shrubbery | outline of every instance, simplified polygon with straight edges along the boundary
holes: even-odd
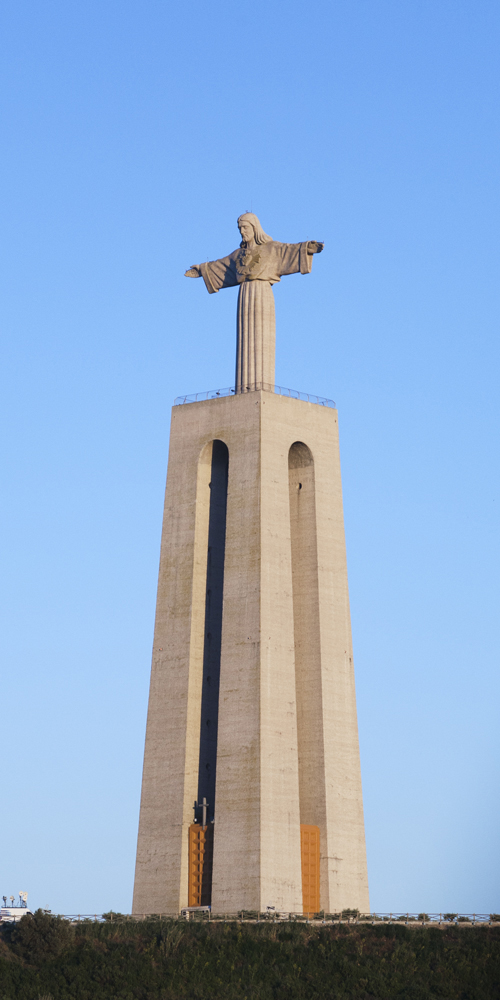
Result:
[[[33,916],[28,915],[16,923],[6,925],[2,930],[3,939],[11,948],[13,955],[18,956],[31,964],[39,965],[52,960],[71,945],[74,940],[74,932],[70,924],[62,918],[51,916],[38,909]]]
[[[39,912],[33,917],[24,917],[19,924],[0,929],[0,1000],[227,1000],[380,1000],[489,1000],[500,996],[500,927],[407,927],[401,924],[343,924],[315,926],[303,923],[188,923],[172,920],[129,921],[111,913],[105,923],[82,923],[74,925]]]

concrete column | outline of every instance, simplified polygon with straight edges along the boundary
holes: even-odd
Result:
[[[180,406],[173,409],[144,770],[133,912],[176,912],[187,903],[187,832],[198,785],[211,443],[220,439],[228,447],[229,457],[217,756],[212,903],[213,913],[265,908],[269,904],[288,911],[301,911],[300,821],[320,826],[321,876],[321,907],[330,912],[349,906],[367,912],[369,908],[338,447],[337,410],[259,391]],[[305,496],[294,499],[296,469],[289,473],[289,452],[295,442],[303,443],[313,462],[303,473]],[[294,534],[303,498],[316,533]]]

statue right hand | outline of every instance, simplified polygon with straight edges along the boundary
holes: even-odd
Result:
[[[193,265],[186,271],[184,276],[188,277],[195,278],[201,277],[202,274],[200,266],[197,265]]]
[[[324,243],[316,241],[309,241],[307,245],[307,251],[308,255],[312,255],[316,253],[321,253],[324,248]]]

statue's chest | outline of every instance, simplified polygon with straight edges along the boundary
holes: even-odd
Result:
[[[236,270],[238,277],[244,279],[253,276],[255,272],[261,270],[261,250],[258,246],[253,248],[242,248],[239,252],[236,259]]]

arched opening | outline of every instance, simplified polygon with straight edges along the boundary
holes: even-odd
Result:
[[[319,614],[318,565],[314,467],[312,452],[304,442],[296,442],[290,447],[288,460],[294,633],[300,814],[302,855],[303,912],[317,912],[320,908],[320,828],[325,826],[321,819],[324,809],[324,790],[320,786],[318,763],[323,757],[323,747],[318,747],[322,729],[318,722],[321,717],[321,659]]]
[[[210,492],[206,584],[202,695],[201,704],[198,803],[207,802],[206,818],[211,822],[214,818],[216,783],[216,768],[221,647],[227,498],[229,453],[226,444],[216,439],[213,443],[210,481],[208,485]],[[197,819],[202,820],[201,813]]]
[[[221,440],[214,440],[211,445],[210,473],[208,478],[208,468],[199,478],[199,489],[209,491],[208,508],[208,537],[206,557],[206,574],[202,678],[198,777],[198,796],[195,805],[195,822],[189,827],[189,876],[188,901],[190,906],[211,905],[215,801],[221,647],[228,475],[229,455],[227,447]],[[205,447],[199,463],[206,466],[210,456]],[[198,496],[197,503],[201,510],[205,505],[202,496]]]

